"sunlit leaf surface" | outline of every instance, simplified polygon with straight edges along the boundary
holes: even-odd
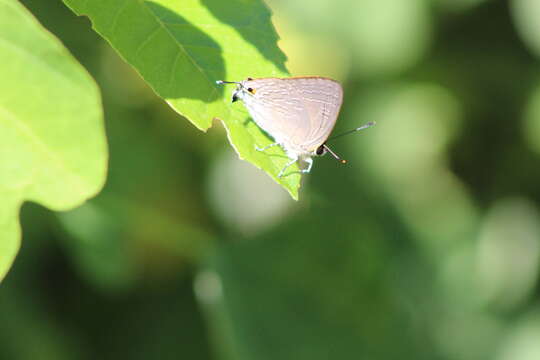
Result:
[[[175,110],[184,116],[200,129],[206,132],[215,118],[221,119],[227,129],[229,140],[239,156],[265,171],[288,191],[293,198],[297,198],[300,176],[294,173],[281,178],[276,177],[288,159],[279,147],[264,153],[255,151],[256,146],[264,146],[272,142],[249,118],[241,104],[230,104],[231,89],[215,84],[216,80],[240,80],[250,77],[288,76],[284,65],[285,57],[276,44],[278,38],[270,20],[271,13],[260,0],[240,1],[200,0],[177,1],[169,0],[151,1],[129,0],[116,1],[106,0],[89,1],[83,0],[63,0],[76,14],[88,16],[94,29],[106,39],[128,63],[132,64],[158,95],[165,99]]]

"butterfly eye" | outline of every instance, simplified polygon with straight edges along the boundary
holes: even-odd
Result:
[[[255,94],[256,93],[255,89],[251,88],[249,88],[246,90],[252,94]]]

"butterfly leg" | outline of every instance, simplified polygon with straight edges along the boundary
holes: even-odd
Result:
[[[282,177],[286,169],[292,165],[297,161],[298,161],[298,157],[294,158],[292,158],[282,169],[279,173],[278,176],[280,178]]]
[[[266,146],[262,148],[260,148],[256,146],[255,147],[256,150],[259,151],[265,151],[265,150],[274,146],[279,145],[279,143],[273,143],[271,144]]]
[[[311,170],[313,163],[313,159],[309,157],[307,158],[304,159],[304,160],[308,165],[306,169],[303,169],[299,171],[302,173],[309,173]]]

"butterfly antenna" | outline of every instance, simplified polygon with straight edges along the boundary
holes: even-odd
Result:
[[[375,122],[370,122],[358,128],[339,134],[334,136],[327,140],[333,140],[340,137],[356,132],[370,127],[375,125],[377,123]]]
[[[230,81],[218,80],[217,79],[216,84],[238,84],[239,82]]]
[[[325,144],[323,144],[323,147],[337,160],[343,164],[346,164],[348,160],[342,159],[334,152]]]

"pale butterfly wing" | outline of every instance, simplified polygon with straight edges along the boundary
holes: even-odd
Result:
[[[335,124],[342,104],[343,96],[343,91],[341,85],[334,80],[322,78],[297,78],[298,86],[297,88],[300,93],[309,114],[310,125],[305,129],[309,131],[304,132],[301,144],[304,148],[311,150],[315,150],[326,141],[333,129]]]
[[[288,78],[284,79],[272,78],[255,79],[244,82],[244,87],[253,89],[254,93],[244,97],[244,102],[255,122],[265,131],[274,138],[276,142],[283,143],[286,147],[310,152],[314,151],[327,139],[335,124],[342,102],[343,92],[339,83],[330,79],[314,77]]]
[[[292,88],[290,83],[282,79],[272,78],[250,80],[244,82],[244,87],[248,89],[253,89],[253,93],[244,95],[243,101],[253,119],[257,124],[261,128],[274,138],[277,143],[290,143],[295,141],[294,139],[301,126],[309,123],[308,114],[300,97]]]

